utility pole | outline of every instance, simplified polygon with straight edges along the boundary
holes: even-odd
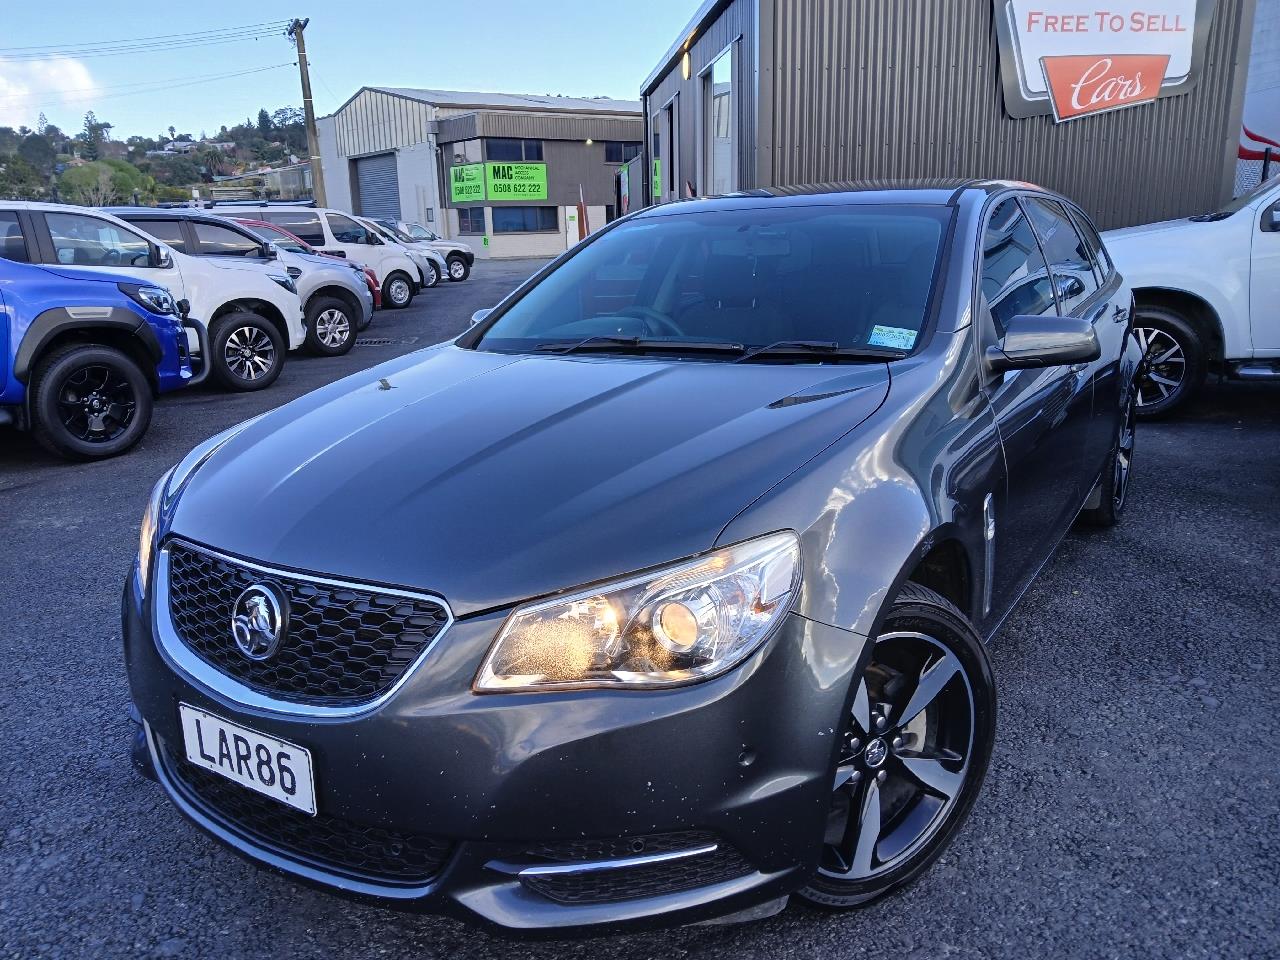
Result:
[[[317,206],[323,207],[327,205],[318,140],[305,44],[304,32],[310,18],[294,19],[286,32],[296,43],[302,90],[304,115],[313,187],[313,197]]]

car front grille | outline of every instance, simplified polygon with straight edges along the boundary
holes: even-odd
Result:
[[[599,840],[579,840],[538,845],[527,852],[532,856],[556,862],[557,867],[583,866],[582,870],[550,873],[522,872],[519,878],[525,887],[551,900],[565,904],[594,904],[653,897],[715,884],[739,878],[752,872],[751,866],[738,852],[710,833],[691,831],[682,831],[666,834]],[[676,858],[628,865],[625,859],[701,849],[706,851]],[[594,863],[618,859],[618,864],[605,869],[592,868]]]
[[[453,847],[447,841],[431,836],[366,825],[321,813],[311,816],[234,783],[160,747],[161,762],[171,782],[184,799],[211,820],[243,835],[256,845],[322,869],[376,882],[418,886],[431,882],[446,863]]]
[[[181,641],[201,659],[229,677],[257,691],[280,699],[315,706],[350,706],[368,702],[387,692],[450,622],[445,606],[431,598],[383,592],[376,587],[349,585],[282,571],[268,571],[179,542],[169,544],[169,607],[174,628]],[[254,661],[239,652],[231,628],[235,602],[246,588],[265,581],[275,585],[288,600],[288,628],[277,652],[266,660]]]

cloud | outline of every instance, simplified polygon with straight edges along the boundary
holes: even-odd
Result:
[[[40,111],[48,112],[59,107],[74,107],[76,112],[100,93],[100,88],[85,65],[79,60],[61,57],[42,60],[22,61],[0,59],[0,126],[17,127],[24,124],[34,129]]]

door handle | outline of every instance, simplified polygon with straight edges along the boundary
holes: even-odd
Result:
[[[1124,323],[1128,317],[1128,309],[1118,304],[1115,304],[1113,312],[1113,322],[1118,323]]]

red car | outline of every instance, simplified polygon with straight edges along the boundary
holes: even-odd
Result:
[[[255,219],[234,217],[230,219],[250,228],[254,233],[284,249],[295,253],[329,257],[336,259],[344,259],[315,249],[298,237],[274,224]],[[372,295],[375,309],[381,308],[381,288],[372,269],[364,265],[360,265]]]

